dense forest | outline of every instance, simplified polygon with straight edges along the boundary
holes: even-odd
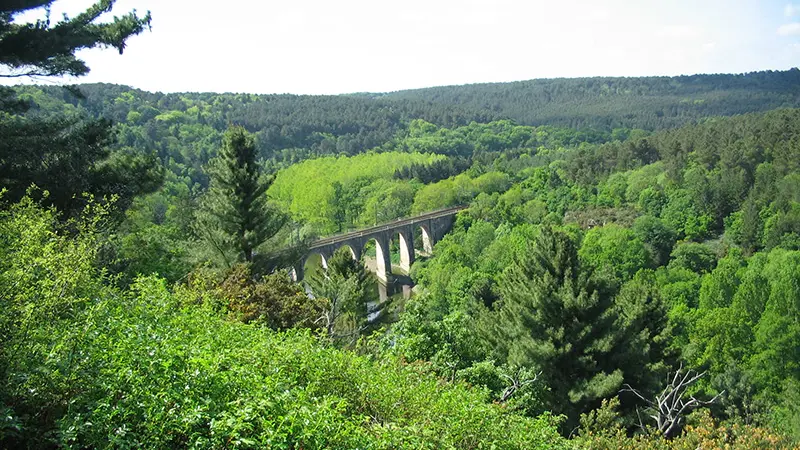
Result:
[[[798,69],[782,72],[661,78],[544,80],[350,96],[305,96],[195,93],[156,94],[114,85],[0,87],[0,447],[9,448],[665,448],[796,448],[800,441],[800,122]],[[316,238],[461,204],[451,231],[401,276],[416,285],[410,298],[380,301],[369,248],[358,262],[343,248],[297,283],[288,275]],[[44,22],[28,28],[10,21],[24,6],[0,13],[0,64],[7,69],[38,76],[83,75],[89,70],[73,53],[87,46],[124,47],[125,39],[147,29],[151,17],[129,13],[101,26],[92,23],[114,4],[108,1],[60,27]],[[398,235],[389,249],[397,260]]]
[[[491,112],[527,125],[550,125],[607,130],[615,128],[638,128],[651,130],[672,128],[694,122],[709,116],[727,116],[784,107],[798,107],[800,99],[800,70],[795,68],[787,71],[771,71],[737,74],[698,75],[672,77],[659,77],[543,79],[505,83],[494,83],[428,88],[373,95],[372,98],[418,101],[425,100],[435,104],[469,108]]]

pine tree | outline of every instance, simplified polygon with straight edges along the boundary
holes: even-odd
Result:
[[[8,190],[4,199],[14,201],[21,199],[32,184],[51,192],[45,202],[71,214],[85,206],[76,197],[85,192],[101,196],[117,195],[119,209],[124,210],[134,196],[154,191],[160,186],[163,176],[156,157],[140,152],[111,152],[107,147],[113,138],[112,123],[102,119],[23,114],[33,106],[30,101],[21,101],[12,87],[0,87],[0,184]],[[56,0],[16,0],[0,2],[0,79],[36,76],[81,76],[89,73],[89,67],[74,55],[78,50],[99,47],[113,47],[122,53],[128,38],[140,33],[150,25],[151,15],[138,16],[135,11],[102,23],[97,23],[102,15],[112,10],[115,0],[101,0],[74,17],[51,22],[49,8]],[[47,17],[32,23],[18,20],[20,15],[37,9],[43,9]],[[71,88],[72,93],[80,95],[77,89]]]
[[[230,267],[237,262],[254,262],[257,248],[277,235],[287,221],[286,216],[268,203],[266,192],[274,178],[262,175],[260,167],[256,159],[256,150],[253,137],[242,126],[232,126],[225,134],[222,148],[217,158],[210,162],[207,169],[211,179],[209,189],[201,200],[194,230],[224,262],[225,267]]]
[[[105,23],[94,23],[104,14],[112,10],[115,0],[100,0],[85,11],[70,19],[66,18],[52,25],[49,9],[56,0],[13,0],[0,3],[0,64],[10,71],[0,75],[0,77],[51,76],[69,75],[74,76],[81,76],[89,73],[89,67],[74,55],[78,50],[97,47],[113,47],[122,54],[129,37],[140,33],[151,24],[150,12],[140,18],[134,11]],[[46,9],[46,18],[33,23],[15,22],[15,17],[23,13],[40,8]]]
[[[613,352],[623,332],[614,329],[619,320],[613,305],[613,293],[601,283],[597,283],[580,265],[575,245],[567,235],[561,232],[544,229],[527,256],[506,270],[500,284],[501,299],[499,307],[483,316],[480,332],[493,348],[496,358],[500,361],[515,366],[529,367],[542,372],[541,380],[550,388],[549,405],[555,414],[566,414],[572,420],[577,419],[578,413],[599,402],[602,398],[618,391],[623,382],[623,373],[613,362]]]

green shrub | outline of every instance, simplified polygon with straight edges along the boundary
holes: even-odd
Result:
[[[0,215],[0,240],[3,337],[1,360],[0,447],[145,448],[565,448],[570,444],[556,433],[557,420],[547,415],[530,419],[488,402],[486,392],[439,380],[417,366],[402,364],[398,359],[364,356],[324,345],[307,331],[276,332],[261,324],[227,320],[212,302],[196,301],[207,295],[202,282],[170,292],[164,280],[153,276],[137,279],[128,291],[105,287],[102,273],[93,267],[94,240],[91,220],[72,224],[78,235],[70,237],[56,226],[53,213],[26,200]]]

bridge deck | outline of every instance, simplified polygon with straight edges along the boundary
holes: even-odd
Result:
[[[459,206],[433,211],[409,218],[401,219],[367,228],[337,235],[321,239],[314,242],[310,245],[309,250],[348,240],[357,237],[361,237],[375,233],[389,230],[427,220],[453,215],[467,207],[465,206]]]

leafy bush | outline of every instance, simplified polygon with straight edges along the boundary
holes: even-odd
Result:
[[[614,404],[604,402],[601,412],[593,412],[594,415],[582,416],[582,425],[600,425],[600,427],[585,429],[575,443],[581,447],[589,449],[640,450],[671,450],[720,449],[724,448],[739,449],[786,449],[795,448],[788,439],[765,428],[735,424],[722,424],[715,422],[707,410],[700,410],[691,417],[692,423],[686,427],[683,433],[675,438],[669,440],[655,434],[641,433],[630,438],[625,431],[608,413],[609,406]]]
[[[2,354],[0,447],[143,448],[565,448],[570,445],[556,433],[557,421],[548,414],[531,420],[487,402],[487,393],[440,381],[413,365],[402,365],[397,359],[368,357],[326,346],[306,331],[277,333],[259,324],[225,320],[209,301],[198,304],[197,298],[209,295],[190,286],[169,292],[165,281],[154,276],[137,279],[128,291],[105,287],[102,274],[91,265],[96,246],[91,221],[74,224],[78,236],[70,237],[55,225],[53,211],[43,210],[27,200],[0,215],[0,239],[3,336]]]
[[[253,280],[249,266],[240,264],[233,267],[214,292],[226,302],[229,316],[246,323],[255,321],[265,324],[274,330],[284,330],[297,327],[314,329],[318,327],[314,321],[322,315],[322,310],[318,303],[310,300],[299,285],[291,282],[285,273],[277,273],[263,277],[260,281]]]

